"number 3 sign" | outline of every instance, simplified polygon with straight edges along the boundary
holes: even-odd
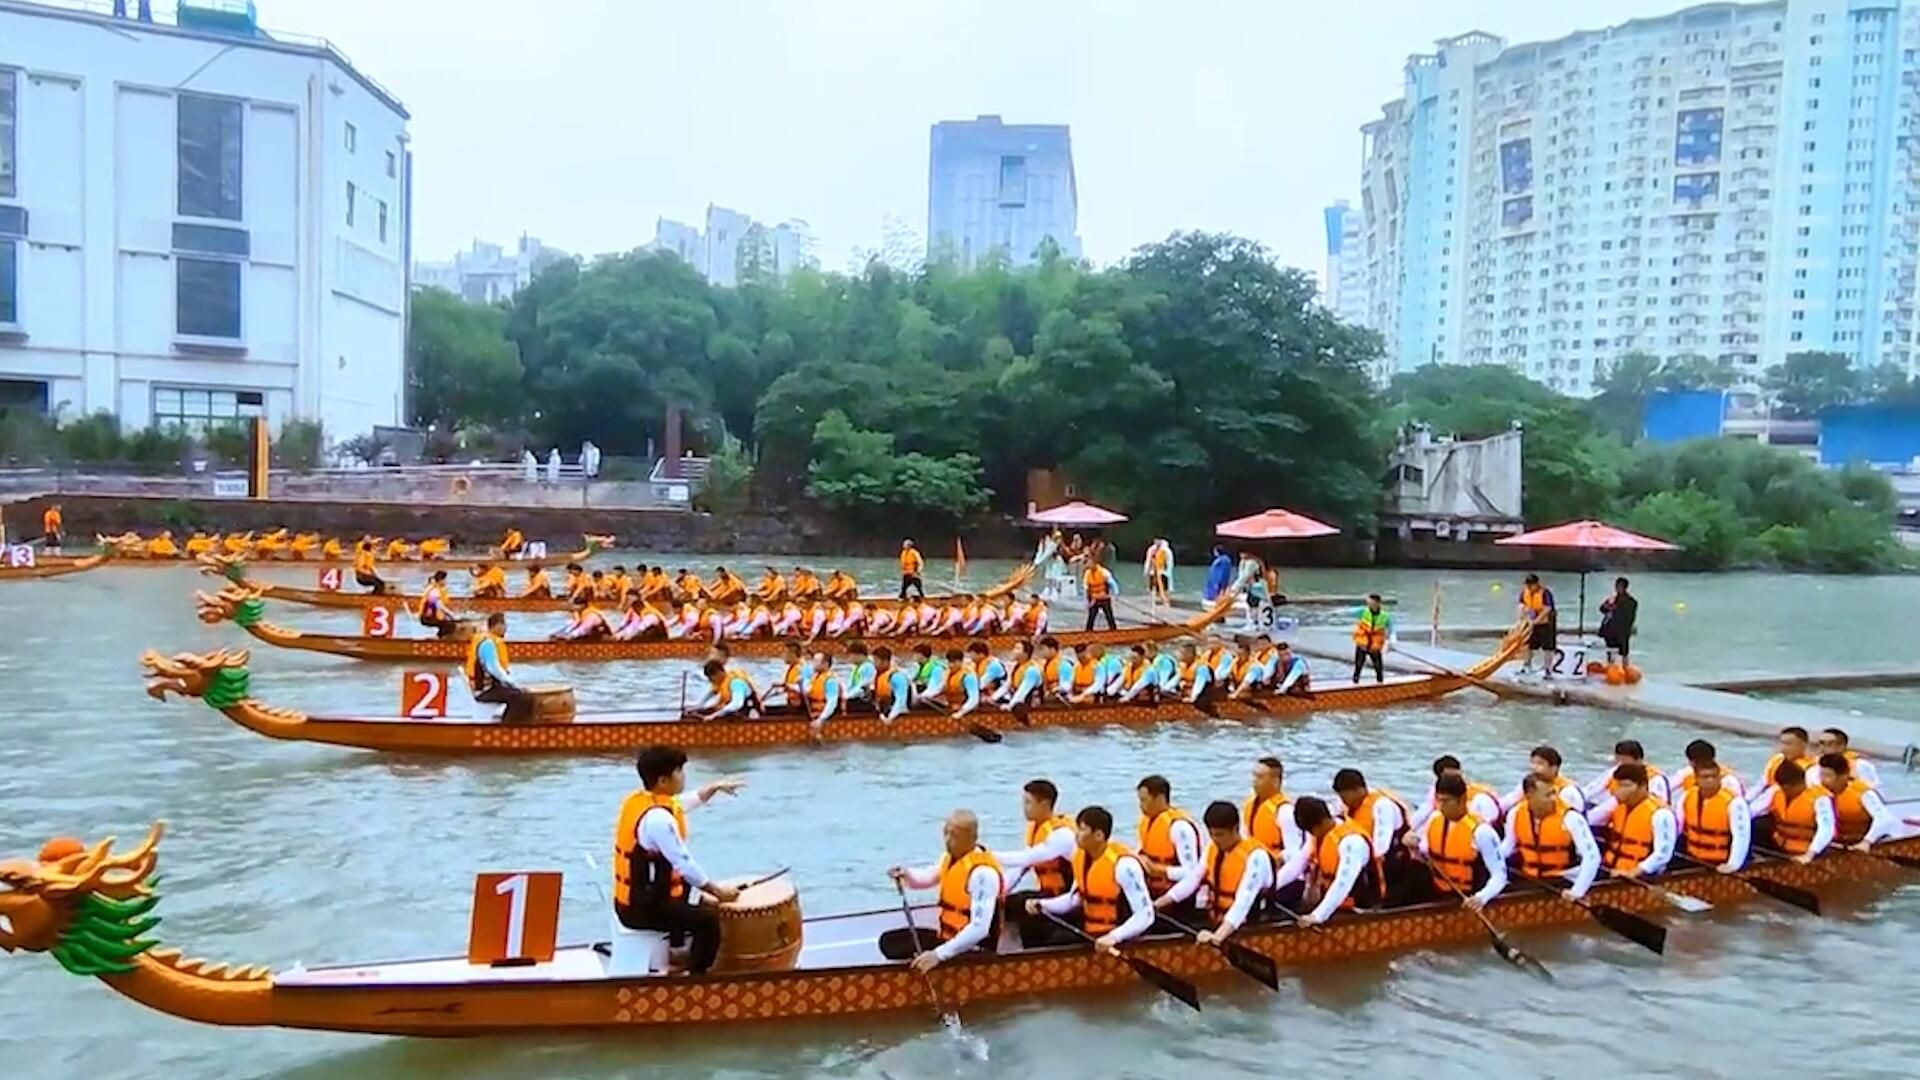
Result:
[[[395,636],[394,613],[392,608],[380,606],[363,609],[362,633],[367,637],[390,638]]]
[[[470,964],[500,966],[528,965],[550,961],[555,953],[562,883],[561,872],[517,872],[513,873],[482,873],[476,876],[467,960]]]

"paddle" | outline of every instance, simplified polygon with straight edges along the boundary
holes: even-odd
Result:
[[[1493,949],[1501,958],[1517,968],[1533,970],[1549,981],[1554,981],[1551,973],[1540,961],[1513,945],[1495,925],[1482,908],[1466,905],[1469,897],[1453,879],[1440,871],[1426,854],[1419,854],[1420,860],[1427,865],[1434,878],[1444,882],[1453,893],[1460,898],[1464,906],[1475,914],[1488,932]]]
[[[957,1010],[947,1010],[942,1004],[929,972],[921,972],[933,1010],[944,1025],[957,1034],[962,1030]],[[895,882],[909,936],[913,959],[917,961],[922,956],[918,929],[914,922],[911,907],[905,892],[904,880],[896,878]]]
[[[1667,932],[1666,928],[1635,914],[1617,908],[1565,896],[1562,890],[1549,883],[1516,872],[1513,876],[1584,910],[1598,922],[1610,930],[1652,952],[1663,955]]]
[[[1698,914],[1713,910],[1713,905],[1706,900],[1674,893],[1659,885],[1642,877],[1627,875],[1608,870],[1609,879],[1624,881],[1637,885],[1653,893],[1669,906],[1690,914]]]
[[[1210,942],[1212,948],[1220,950],[1235,969],[1274,990],[1278,989],[1278,978],[1277,965],[1273,959],[1248,947],[1228,939]],[[1159,919],[1197,940],[1200,931],[1162,913]]]
[[[1141,978],[1196,1011],[1201,1009],[1200,999],[1196,988],[1190,983],[1135,956],[1116,951],[1113,955],[1128,965]],[[1093,944],[1095,939],[1077,926],[1042,909],[1041,914],[1055,924],[1067,930],[1085,942]]]
[[[1004,737],[1001,733],[983,724],[960,717],[954,717],[962,722],[968,732],[984,743],[993,744],[998,744],[1002,742]]]
[[[1285,916],[1297,927],[1304,927],[1313,932],[1323,934],[1327,932],[1319,923],[1309,924],[1304,923],[1300,915],[1269,897],[1268,904],[1272,909]]]
[[[1761,894],[1817,915],[1821,914],[1818,898],[1812,893],[1765,878],[1737,872],[1726,875],[1740,881]],[[1688,864],[1718,872],[1718,867],[1676,852],[1674,858]]]

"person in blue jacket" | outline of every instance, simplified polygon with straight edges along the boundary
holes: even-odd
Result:
[[[1205,585],[1204,598],[1209,604],[1217,599],[1231,585],[1234,569],[1234,561],[1223,545],[1216,545],[1213,550],[1213,557]]]

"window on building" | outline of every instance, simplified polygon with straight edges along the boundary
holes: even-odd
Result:
[[[176,332],[185,337],[238,341],[242,338],[242,263],[231,260],[176,257]]]
[[[397,156],[392,150],[385,153],[385,175],[390,178],[396,177],[397,173]]]
[[[18,243],[11,239],[0,239],[0,326],[17,325],[19,321],[17,292],[18,282],[17,262],[18,256]]]
[[[229,390],[164,386],[155,386],[152,422],[159,428],[182,428],[196,435],[203,434],[209,428],[264,415],[264,394],[259,391]]]
[[[388,232],[388,204],[383,200],[377,200],[377,211],[378,239],[383,244],[387,242]]]
[[[17,72],[9,69],[0,69],[0,197],[13,197],[17,196],[16,179],[16,136]]]
[[[344,126],[344,147],[350,154],[357,150],[357,129],[353,123],[347,122]]]
[[[1004,155],[1000,158],[998,204],[1004,206],[1025,206],[1027,201],[1027,159],[1022,155]]]
[[[242,180],[243,116],[241,101],[181,93],[177,100],[177,208],[179,215],[237,221],[243,219]]]
[[[356,185],[350,181],[346,185],[345,222],[349,228],[355,225],[355,207],[357,192]]]

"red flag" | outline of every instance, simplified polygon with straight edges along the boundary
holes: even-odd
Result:
[[[966,557],[963,544],[960,538],[956,537],[955,544],[954,567],[954,579],[957,583],[964,576],[966,568]]]

